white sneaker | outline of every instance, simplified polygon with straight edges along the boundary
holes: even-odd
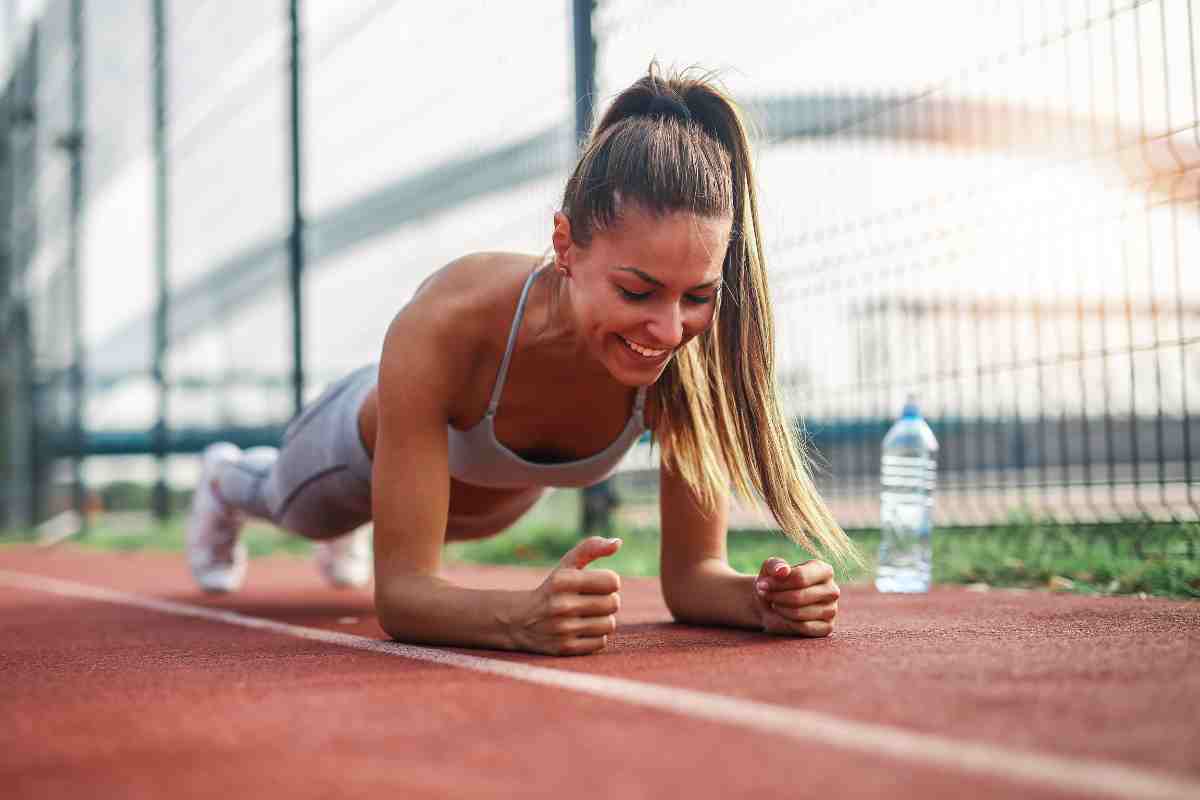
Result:
[[[242,451],[232,443],[221,442],[210,445],[204,452],[200,481],[194,493],[186,540],[187,559],[193,575],[201,588],[208,592],[225,593],[239,589],[244,582],[247,565],[247,552],[245,544],[237,541],[245,519],[243,515],[220,498],[214,487],[217,465],[239,459]]]
[[[347,535],[334,539],[315,542],[314,555],[318,570],[324,579],[335,588],[364,588],[370,581],[373,573],[371,539],[371,527],[365,524]]]

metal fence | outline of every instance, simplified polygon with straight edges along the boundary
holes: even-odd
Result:
[[[471,249],[543,250],[545,228],[574,151],[580,115],[634,80],[650,60],[715,67],[761,129],[758,162],[785,403],[803,426],[821,469],[818,482],[845,527],[877,525],[879,443],[907,393],[915,392],[940,441],[938,525],[984,525],[1024,512],[1066,522],[1200,520],[1200,426],[1193,423],[1200,390],[1200,150],[1196,49],[1200,17],[1191,0],[1124,2],[742,3],[734,17],[720,3],[559,2],[490,9],[478,4],[168,2],[117,5],[59,0],[48,3],[10,63],[0,141],[0,309],[5,523],[20,525],[87,502],[85,487],[125,478],[186,485],[195,473],[195,451],[218,435],[248,444],[270,441],[303,397],[377,353],[388,320],[430,270]],[[652,455],[640,448],[627,459],[619,484],[628,497],[653,491]]]

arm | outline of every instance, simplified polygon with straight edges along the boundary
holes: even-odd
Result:
[[[615,613],[619,606],[619,577],[609,570],[584,570],[592,560],[615,553],[621,542],[592,537],[577,544],[536,590],[490,591],[459,586],[439,575],[449,504],[448,438],[449,400],[469,379],[475,364],[473,344],[479,337],[468,328],[474,314],[455,309],[461,290],[452,287],[423,303],[410,303],[390,325],[380,364],[378,416],[373,466],[372,499],[375,528],[375,603],[380,625],[393,638],[407,642],[521,650],[559,655],[583,654],[603,649],[615,627]],[[434,283],[425,291],[436,292]]]
[[[448,513],[449,483],[446,428],[448,413],[446,400],[453,388],[465,380],[469,357],[461,348],[461,330],[456,342],[430,311],[431,304],[409,303],[394,320],[385,339],[378,386],[378,421],[373,469],[372,509],[375,526],[375,603],[381,626],[390,635],[403,641],[510,649],[513,645],[505,626],[505,618],[516,592],[474,590],[455,585],[438,575]]]
[[[827,563],[814,559],[792,567],[781,558],[768,558],[757,575],[744,575],[728,566],[726,541],[729,495],[721,494],[714,514],[706,516],[693,500],[686,482],[660,465],[660,496],[662,551],[660,571],[664,597],[675,619],[683,623],[746,627],[774,634],[822,637],[831,634],[840,590],[833,579],[833,570]]]
[[[688,485],[677,475],[660,463],[660,516],[661,538],[660,571],[664,599],[676,620],[684,623],[722,625],[762,629],[762,620],[755,606],[754,589],[755,576],[741,574],[728,566],[726,542],[729,500],[727,495],[720,496],[715,515],[707,516],[693,500]]]

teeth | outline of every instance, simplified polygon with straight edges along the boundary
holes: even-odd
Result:
[[[668,351],[666,350],[652,350],[636,344],[621,336],[623,342],[631,349],[643,356],[650,357],[657,357]]]

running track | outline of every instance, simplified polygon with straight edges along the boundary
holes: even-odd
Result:
[[[254,560],[244,592],[214,599],[194,590],[180,557],[157,553],[105,554],[65,545],[49,551],[23,546],[0,547],[0,785],[6,798],[315,797],[797,798],[919,797],[923,798],[1200,798],[1200,603],[937,588],[927,596],[883,596],[868,586],[843,587],[837,630],[826,640],[791,639],[672,624],[654,579],[624,578],[618,632],[602,654],[566,659],[480,650],[415,648],[388,641],[373,620],[369,593],[326,590],[307,561],[284,556]],[[450,577],[472,585],[511,588],[535,587],[547,570],[451,567]]]

